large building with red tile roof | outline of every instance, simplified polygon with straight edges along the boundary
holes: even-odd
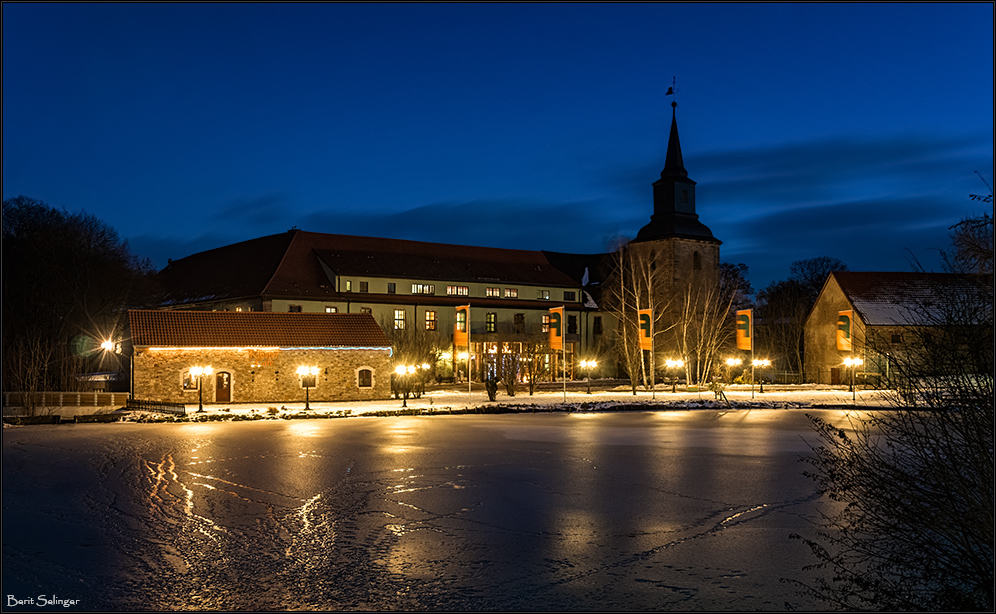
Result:
[[[369,314],[349,314],[152,310],[130,310],[128,316],[134,364],[133,395],[135,399],[183,403],[282,403],[290,401],[332,401],[384,399],[390,395],[391,359],[391,342]],[[310,367],[314,372],[304,376],[298,372],[301,367]]]
[[[470,305],[471,378],[484,379],[488,355],[510,352],[521,356],[527,343],[542,343],[548,328],[551,308],[563,306],[565,355],[542,350],[539,369],[549,377],[563,373],[572,378],[575,364],[583,358],[599,358],[602,366],[596,375],[618,375],[613,342],[618,323],[602,306],[598,290],[611,271],[611,254],[574,254],[433,243],[407,240],[320,233],[296,229],[214,249],[173,261],[158,275],[164,289],[162,308],[168,310],[213,310],[248,313],[367,314],[392,336],[398,331],[427,331],[436,335],[445,350],[436,375],[460,378],[459,349],[452,346],[457,307]],[[695,213],[695,184],[684,169],[674,113],[664,169],[653,187],[654,210],[651,219],[631,244],[633,250],[648,255],[660,273],[657,292],[666,297],[676,296],[694,282],[717,285],[720,243]]]

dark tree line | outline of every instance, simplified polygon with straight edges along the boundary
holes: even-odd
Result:
[[[152,263],[138,259],[113,228],[86,212],[73,213],[53,208],[39,200],[20,196],[4,200],[2,209],[3,359],[4,391],[33,392],[45,390],[70,391],[82,389],[81,374],[97,370],[114,370],[121,365],[113,355],[99,349],[103,340],[121,341],[124,308],[148,305],[154,294]]]
[[[828,276],[835,271],[848,271],[847,265],[837,258],[823,256],[794,262],[790,265],[790,274],[787,280],[774,282],[758,292],[755,319],[755,347],[770,358],[778,369],[798,373],[801,382],[803,374],[803,330],[806,318],[816,301]]]

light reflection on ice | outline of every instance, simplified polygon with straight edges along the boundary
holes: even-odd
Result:
[[[307,424],[305,440],[286,424],[221,424],[196,433],[177,426],[98,427],[87,432],[106,434],[105,451],[95,463],[103,472],[92,501],[105,502],[103,535],[125,562],[115,564],[118,600],[127,593],[127,609],[184,610],[556,610],[740,609],[776,610],[783,601],[779,575],[789,575],[782,541],[802,512],[812,513],[812,484],[799,478],[794,454],[806,425],[778,423],[790,413],[706,410],[693,412],[519,416],[436,417],[430,420],[335,421]],[[713,580],[742,577],[748,568],[751,576],[732,588]],[[91,441],[58,448],[67,450],[96,445]],[[119,443],[122,432],[134,442],[131,449]]]

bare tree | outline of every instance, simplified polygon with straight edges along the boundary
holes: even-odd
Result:
[[[790,279],[784,281],[774,282],[758,293],[758,306],[756,311],[755,334],[755,349],[767,354],[772,361],[788,371],[793,371],[801,376],[803,372],[803,348],[802,343],[805,319],[813,305],[812,294],[799,280]]]
[[[844,262],[834,257],[821,256],[809,259],[794,261],[790,266],[790,274],[789,279],[796,281],[805,289],[811,299],[811,304],[815,301],[819,293],[830,274],[836,271],[847,271],[848,267]]]
[[[442,339],[437,331],[426,330],[417,326],[396,327],[393,320],[386,319],[381,321],[380,326],[391,341],[394,352],[395,361],[399,364],[406,366],[410,365],[416,367],[416,375],[405,381],[419,397],[424,390],[425,383],[434,377],[436,366],[443,349]],[[428,365],[427,369],[422,365]],[[396,381],[392,380],[392,386]]]
[[[797,373],[801,380],[803,373],[803,333],[805,320],[830,274],[835,271],[846,271],[848,266],[838,259],[824,256],[810,259],[796,261],[791,264],[789,279],[772,283],[757,293],[755,346],[768,354],[774,364],[778,364],[785,370]]]
[[[534,395],[536,384],[541,378],[549,374],[546,368],[546,358],[552,351],[537,335],[533,335],[522,343],[523,351],[522,365],[527,383],[529,395]]]
[[[980,217],[965,219],[951,227],[952,249],[941,253],[946,269],[951,272],[966,273],[993,274],[993,247],[994,243],[993,226],[993,219],[987,212]]]
[[[682,309],[676,324],[678,348],[685,361],[686,381],[700,383],[708,380],[718,356],[732,337],[734,329],[730,313],[738,289],[707,284],[695,284],[686,289],[683,295]]]
[[[816,535],[804,538],[821,567],[829,572],[824,580],[804,587],[806,591],[836,607],[850,610],[993,611],[994,448],[992,276],[964,276],[912,309],[902,348],[870,341],[869,352],[881,352],[890,362],[890,386],[894,388],[893,409],[850,419],[849,429],[812,417],[820,442],[807,460],[823,492],[840,505],[835,512],[824,514]]]
[[[638,385],[650,387],[650,374],[654,368],[654,352],[650,352],[650,364],[644,360],[643,352],[640,348],[637,312],[643,309],[653,309],[652,337],[655,351],[673,326],[673,314],[669,313],[671,295],[665,292],[667,276],[666,267],[658,266],[653,252],[645,249],[635,249],[631,246],[622,246],[613,254],[613,269],[605,285],[605,308],[620,324],[616,332],[615,345],[619,359],[630,380],[631,387],[634,395]]]

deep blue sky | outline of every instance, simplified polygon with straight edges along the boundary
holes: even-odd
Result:
[[[721,241],[722,260],[747,264],[755,290],[788,276],[791,261],[825,255],[840,258],[853,270],[909,270],[911,258],[937,269],[936,249],[949,246],[948,226],[988,209],[968,194],[987,194],[993,178],[993,4],[216,4],[4,4],[3,9],[3,197],[26,195],[74,212],[82,209],[104,220],[158,266],[194,252],[290,229],[514,248],[590,253],[604,251],[616,237],[632,238],[652,213],[652,184],[662,169],[672,111],[666,90],[677,77],[678,122],[686,169],[697,185],[697,213]]]

